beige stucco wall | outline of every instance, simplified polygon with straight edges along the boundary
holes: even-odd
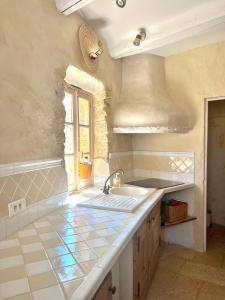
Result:
[[[83,62],[78,39],[78,28],[84,21],[79,14],[75,13],[67,17],[59,13],[56,9],[54,0],[0,0],[0,7],[0,130],[0,164],[38,160],[57,157],[64,158],[64,124],[65,112],[62,102],[64,95],[63,81],[65,77],[67,67],[71,64],[78,68],[88,72]],[[36,184],[34,176],[40,179],[39,171],[25,173],[15,177],[19,180],[22,175],[25,181],[23,190],[26,195],[19,193],[14,193],[15,189],[20,190],[19,182],[9,176],[0,177],[0,217],[8,214],[7,203],[26,197],[27,205],[67,191],[65,167],[59,167],[57,181],[52,181],[55,177],[50,173],[51,177],[49,181],[50,185],[45,187],[42,183]],[[96,157],[106,157],[105,153],[107,148],[111,151],[131,150],[131,138],[127,136],[117,137],[111,133],[111,121],[108,117],[109,142],[106,137],[106,125],[103,113],[104,104],[102,99],[95,99],[95,131],[99,133],[96,138],[97,147],[95,153]],[[121,85],[121,60],[114,61],[109,55],[105,45],[104,52],[100,59],[98,71],[94,76],[103,82],[106,91],[110,91],[112,96],[107,107],[107,111],[110,115],[114,103],[118,101]],[[31,188],[29,178],[33,179],[34,183]],[[107,141],[110,147],[106,146]],[[29,194],[26,194],[29,187]]]
[[[207,181],[207,207],[211,210],[212,214],[212,222],[218,224],[225,226],[225,191],[224,187],[225,177],[225,116],[225,100],[220,100],[218,101],[213,101],[209,102],[208,119],[209,117],[208,126],[208,158]]]
[[[133,150],[168,151],[195,151],[195,181],[196,185],[195,214],[198,219],[195,228],[195,247],[199,249],[203,249],[204,224],[203,219],[204,210],[203,193],[204,167],[204,98],[225,95],[225,42],[224,42],[189,51],[184,53],[166,58],[165,62],[167,86],[171,96],[176,102],[180,104],[188,111],[192,118],[193,129],[188,134],[149,134],[133,135]]]
[[[54,0],[0,0],[0,7],[0,96],[0,138],[1,142],[0,153],[0,163],[6,163],[56,157],[63,157],[64,139],[63,125],[64,119],[64,109],[62,103],[62,83],[65,76],[66,69],[69,63],[85,70],[79,46],[77,31],[80,25],[84,22],[78,14],[73,14],[67,17],[58,13],[55,7]],[[112,102],[116,100],[120,91],[121,77],[121,62],[112,60],[108,54],[106,47],[104,47],[104,53],[100,60],[99,70],[94,76],[102,80],[107,90],[112,90]],[[113,149],[129,148],[129,137],[116,139],[114,135]]]

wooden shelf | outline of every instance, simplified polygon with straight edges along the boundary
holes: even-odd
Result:
[[[185,219],[173,222],[167,222],[163,225],[161,226],[164,227],[168,227],[176,225],[187,222],[192,221],[198,219],[195,217],[189,216]]]

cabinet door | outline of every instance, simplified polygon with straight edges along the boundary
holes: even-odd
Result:
[[[151,223],[152,221],[151,217],[151,213],[150,213],[147,218],[147,251],[147,272],[148,282],[150,282],[151,278],[151,272],[152,274],[151,268],[152,270],[152,265],[153,247],[153,235]]]
[[[158,204],[153,210],[151,214],[151,227],[152,235],[153,255],[156,253],[160,245],[160,227],[161,223],[160,208],[160,204]]]
[[[148,265],[147,260],[148,256],[147,249],[147,237],[146,239],[147,231],[147,224],[146,220],[145,220],[137,231],[134,236],[133,255],[133,269],[134,275],[133,273],[134,293],[134,299],[136,300],[145,299],[147,287],[148,279],[147,281],[148,269]]]
[[[159,258],[160,237],[160,235],[161,217],[160,214],[160,204],[158,204],[152,211],[150,217],[150,230],[151,248],[149,260],[149,272],[148,274],[151,281],[154,275],[158,264]]]
[[[150,282],[153,277],[156,268],[158,263],[159,256],[160,228],[160,202],[153,209],[143,222],[137,231],[134,236],[133,243],[133,276],[134,300],[145,300],[150,286]]]
[[[103,282],[99,289],[95,295],[92,300],[112,300],[112,276],[111,271],[106,277]]]

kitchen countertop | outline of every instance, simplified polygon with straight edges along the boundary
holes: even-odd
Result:
[[[76,206],[77,200],[80,201],[93,197],[100,193],[99,187],[86,190],[81,193],[69,197],[69,204],[57,210],[27,226],[15,234],[0,243],[0,272],[4,272],[5,281],[1,279],[0,284],[0,299],[7,299],[16,295],[17,283],[20,287],[21,299],[29,299],[42,300],[49,299],[50,293],[52,299],[59,300],[69,299],[74,300],[87,300],[91,299],[109,271],[115,263],[141,223],[154,206],[158,203],[165,193],[169,193],[194,187],[194,183],[187,183],[180,185],[167,188],[155,191],[134,213],[128,213],[80,207]],[[12,266],[20,269],[9,273]]]

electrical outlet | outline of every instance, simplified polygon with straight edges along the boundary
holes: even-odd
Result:
[[[25,209],[26,209],[26,199],[24,198],[17,200],[8,204],[9,216],[10,217],[11,217],[19,213]]]

